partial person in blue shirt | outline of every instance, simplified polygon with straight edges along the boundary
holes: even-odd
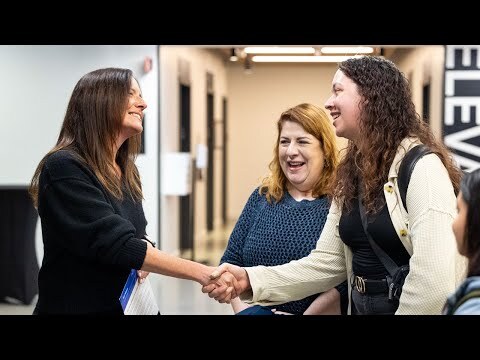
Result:
[[[470,173],[465,174],[460,185],[460,191],[457,197],[457,205],[458,213],[452,225],[452,227],[457,243],[457,247],[460,254],[466,256],[468,261],[467,273],[467,277],[463,283],[458,287],[454,294],[449,296],[445,305],[443,313],[449,315],[480,315],[480,211],[480,168]]]
[[[326,113],[317,106],[304,103],[289,109],[282,113],[277,123],[278,135],[274,151],[274,156],[269,167],[271,172],[253,192],[250,196],[229,239],[228,245],[220,263],[226,262],[240,266],[253,266],[260,265],[271,266],[283,264],[307,256],[315,247],[325,223],[329,211],[331,188],[339,158],[333,127]],[[269,314],[273,313],[280,314],[341,314],[342,303],[345,314],[348,302],[346,281],[344,283],[324,293],[312,295],[303,299],[268,308],[257,306],[251,307],[236,298],[230,302],[236,314]]]

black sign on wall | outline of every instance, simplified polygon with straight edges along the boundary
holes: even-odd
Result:
[[[480,52],[480,45],[447,45],[446,50],[444,92],[444,117],[443,126],[444,142],[453,152],[456,160],[463,170],[470,171],[480,167]]]

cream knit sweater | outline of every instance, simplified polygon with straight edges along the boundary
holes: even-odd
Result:
[[[406,151],[420,143],[414,139],[408,138],[402,141],[390,169],[388,182],[384,186],[384,192],[391,219],[400,239],[411,256],[409,273],[404,284],[399,306],[396,314],[440,314],[448,295],[453,292],[463,279],[467,260],[458,254],[451,226],[456,212],[456,197],[446,169],[436,154],[428,154],[418,161],[414,169],[409,185],[406,199],[409,213],[407,214],[401,202],[397,183],[398,169]],[[241,299],[247,302],[265,305],[271,305],[300,299],[313,294],[326,291],[352,277],[352,254],[350,248],[343,243],[339,236],[338,227],[341,214],[338,204],[333,203],[331,207],[326,223],[314,250],[307,257],[282,265],[270,267],[260,266],[245,268],[248,274],[252,290],[241,294]]]

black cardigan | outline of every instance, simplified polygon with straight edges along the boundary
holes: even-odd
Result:
[[[131,269],[138,269],[142,266],[148,245],[140,239],[145,235],[146,221],[141,202],[134,202],[128,193],[121,202],[107,192],[89,167],[79,160],[69,151],[61,150],[49,156],[41,173],[39,181],[39,199],[38,210],[41,220],[44,248],[44,256],[39,275],[39,298],[35,312],[41,314],[61,314],[110,313],[123,314],[119,298],[125,282]]]

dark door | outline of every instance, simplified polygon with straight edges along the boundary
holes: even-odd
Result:
[[[223,96],[222,107],[222,115],[223,129],[222,134],[223,138],[222,145],[223,143],[222,160],[222,221],[225,226],[227,222],[227,99]]]
[[[422,103],[423,110],[422,108],[422,113],[423,120],[427,122],[428,123],[430,123],[430,83],[428,83],[423,85],[422,98],[423,102]]]
[[[207,199],[206,203],[207,207],[207,231],[213,230],[214,218],[214,148],[215,141],[214,104],[214,97],[213,93],[207,93],[207,145],[208,149],[207,180],[207,189],[206,193]]]
[[[187,195],[180,196],[179,217],[180,251],[191,250],[193,256],[193,214],[194,208],[192,205],[193,197],[192,193]],[[191,152],[191,125],[190,86],[180,84],[180,152]]]

